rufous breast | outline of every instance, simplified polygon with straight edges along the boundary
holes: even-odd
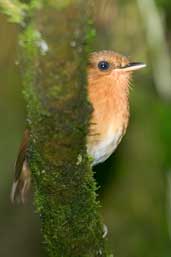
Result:
[[[90,127],[89,134],[87,140],[87,147],[88,153],[93,159],[93,165],[103,162],[112,154],[120,142],[124,134],[125,134],[128,123],[129,117],[128,92],[122,85],[125,78],[121,76],[114,80],[112,75],[107,77],[101,77],[99,81],[89,78],[89,86],[88,90],[90,102],[92,103],[93,107],[93,111],[92,116],[90,122]]]

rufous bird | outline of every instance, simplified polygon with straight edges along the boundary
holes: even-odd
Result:
[[[104,161],[114,152],[125,133],[128,125],[129,117],[129,94],[130,82],[133,71],[138,70],[147,66],[143,63],[135,62],[130,62],[126,57],[112,51],[103,50],[105,51],[94,52],[90,55],[88,65],[88,93],[89,99],[93,107],[92,115],[90,121],[89,133],[87,137],[87,153],[93,158],[92,164],[93,166]],[[19,198],[24,203],[25,196],[30,186],[31,178],[31,172],[26,157],[26,153],[29,140],[29,130],[25,129],[24,135],[22,143],[20,147],[18,156],[15,167],[15,175],[11,195],[11,200],[14,201]]]

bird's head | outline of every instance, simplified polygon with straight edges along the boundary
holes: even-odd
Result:
[[[109,82],[108,84],[116,85],[119,84],[119,86],[128,87],[129,82],[131,75],[133,71],[138,70],[147,66],[143,63],[139,62],[130,62],[127,57],[121,55],[112,51],[104,50],[105,51],[94,52],[90,55],[88,67],[88,77],[90,82],[95,82],[93,83],[99,84],[98,81],[103,84]]]

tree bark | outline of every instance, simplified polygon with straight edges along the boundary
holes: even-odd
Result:
[[[35,195],[35,204],[37,212],[40,216],[44,241],[47,251],[50,257],[84,257],[107,256],[103,236],[103,227],[98,213],[99,207],[99,203],[96,198],[96,185],[90,165],[89,158],[86,151],[86,138],[88,131],[88,124],[92,109],[87,97],[86,80],[87,55],[91,50],[91,43],[94,33],[94,29],[92,23],[92,7],[90,2],[76,0],[60,1],[25,1],[24,5],[29,11],[22,16],[18,20],[22,26],[22,31],[20,37],[20,45],[22,48],[22,67],[24,90],[24,95],[26,100],[28,113],[27,126],[30,131],[30,141],[27,156],[32,171]]]

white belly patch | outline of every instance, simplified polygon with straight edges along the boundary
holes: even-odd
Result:
[[[95,145],[93,147],[89,147],[88,145],[88,153],[93,159],[93,166],[99,163],[103,162],[114,152],[121,140],[123,135],[122,130],[120,130],[116,132],[114,134],[110,133],[109,133],[104,140],[100,141]]]

